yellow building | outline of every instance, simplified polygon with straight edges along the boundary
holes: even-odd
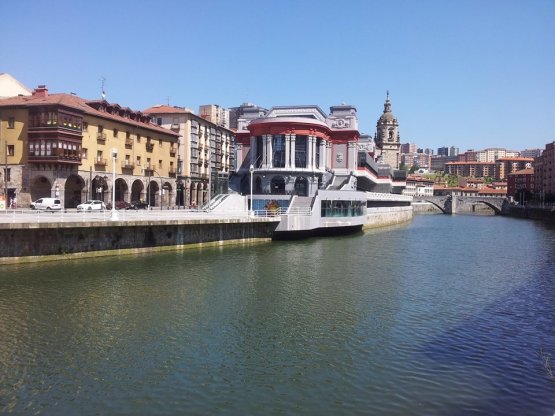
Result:
[[[7,194],[7,202],[17,196],[18,207],[28,207],[31,202],[42,197],[60,197],[65,208],[71,208],[88,199],[99,199],[107,203],[111,202],[112,186],[112,173],[115,165],[115,200],[130,202],[143,200],[154,207],[175,207],[178,145],[179,134],[151,123],[150,117],[146,114],[102,100],[87,100],[72,94],[50,94],[45,86],[38,86],[31,96],[22,96],[0,99],[0,136],[1,194]]]

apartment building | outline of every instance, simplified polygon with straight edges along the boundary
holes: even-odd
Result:
[[[161,105],[156,105],[145,110],[144,113],[152,117],[158,126],[172,131],[179,135],[179,144],[177,185],[180,191],[178,195],[178,204],[186,206],[200,206],[204,204],[214,195],[227,192],[229,176],[235,169],[235,137],[232,131],[195,114],[190,110],[180,107]]]
[[[176,179],[175,171],[178,134],[152,124],[148,115],[104,100],[87,100],[72,94],[59,93],[53,94],[42,84],[29,95],[0,99],[0,135],[1,147],[7,151],[1,157],[3,164],[1,182],[6,201],[17,196],[19,206],[28,207],[31,202],[42,197],[55,197],[61,199],[65,208],[71,208],[88,199],[98,199],[108,203],[114,191],[116,200],[129,202],[141,200],[147,201],[151,206],[166,207],[175,205]],[[114,167],[116,176],[115,186],[111,183]]]
[[[507,184],[507,195],[511,196],[515,196],[519,191],[525,191],[533,194],[535,190],[534,183],[534,168],[528,168],[511,173],[508,175]]]
[[[513,157],[505,157],[496,159],[496,178],[503,180],[507,180],[509,174],[521,170],[531,168],[534,160],[533,158]]]
[[[446,162],[445,165],[444,172],[448,174],[467,177],[495,177],[495,171],[496,166],[495,162]]]
[[[215,124],[222,127],[229,129],[230,127],[230,110],[226,109],[214,104],[208,105],[201,105],[199,108],[199,116],[206,120]]]
[[[551,202],[555,202],[555,141],[547,144],[540,157],[536,158],[534,161],[534,179],[535,193],[537,198],[542,201],[546,200]]]

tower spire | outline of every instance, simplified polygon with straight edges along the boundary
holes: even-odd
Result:
[[[384,104],[384,113],[389,112],[391,112],[391,105],[389,95],[389,90],[387,90],[386,100]]]

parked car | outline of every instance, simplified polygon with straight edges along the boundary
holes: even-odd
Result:
[[[115,208],[119,210],[120,209],[128,209],[131,205],[131,204],[125,201],[116,201],[115,206]]]
[[[106,206],[104,202],[99,200],[90,200],[78,205],[77,208],[78,211],[86,211],[101,210],[105,210]]]
[[[125,201],[116,201],[115,206],[116,210],[123,209],[130,209],[128,208],[131,204]],[[106,204],[106,208],[107,210],[111,210],[112,209],[112,205],[110,201],[109,203]]]
[[[136,209],[134,210],[142,209],[146,209],[148,208],[148,204],[144,202],[140,201],[134,201],[125,209]]]
[[[38,210],[48,210],[46,211],[60,210],[62,209],[61,200],[56,198],[40,198],[30,204],[31,209]]]

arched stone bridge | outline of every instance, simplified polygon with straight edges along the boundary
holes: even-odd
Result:
[[[507,198],[501,197],[479,197],[446,195],[444,196],[425,197],[421,196],[414,197],[414,202],[428,202],[440,209],[443,213],[448,214],[465,213],[474,212],[474,209],[477,204],[483,204],[491,208],[495,213],[495,215],[500,215],[502,212],[502,207]]]

